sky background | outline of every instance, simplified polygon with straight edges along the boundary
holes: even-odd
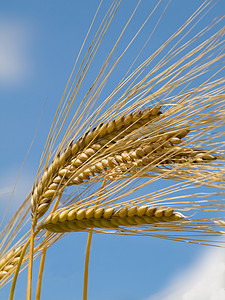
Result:
[[[12,204],[9,209],[8,216],[13,213],[31,189],[38,166],[40,158],[55,112],[82,43],[98,5],[99,1],[10,1],[1,0],[0,9],[0,136],[1,143],[0,167],[0,210],[3,211],[9,199],[21,165],[34,136],[39,120],[40,124],[31,150],[23,168]],[[90,260],[89,293],[89,300],[105,299],[112,300],[173,300],[221,300],[225,298],[224,289],[225,276],[224,253],[221,249],[215,249],[146,237],[133,237],[102,235],[94,235]],[[67,236],[49,249],[47,255],[41,300],[82,299],[82,284],[87,234],[75,233]],[[150,43],[143,53],[144,58],[159,47],[195,10],[203,1],[173,0]],[[117,34],[122,29],[136,2],[132,0],[123,2],[113,25],[96,60],[97,67],[101,67]],[[118,51],[124,47],[131,37],[130,33],[141,24],[156,2],[143,0],[135,19],[136,28],[133,24],[122,42]],[[219,1],[202,22],[201,26],[207,25],[213,18],[225,12],[225,1]],[[23,272],[19,278],[16,289],[15,300],[24,300],[26,291],[25,284],[27,272]],[[136,45],[143,42],[147,31],[152,29],[157,16],[157,12],[142,35],[138,38]],[[4,300],[8,299],[9,285],[0,290],[0,299]],[[123,73],[123,68],[129,61],[129,55],[125,61],[120,64],[118,71]],[[103,5],[98,21],[103,16],[107,5]],[[34,274],[37,274],[38,260],[34,264]],[[112,84],[117,81],[116,73],[112,78]],[[94,78],[95,72],[94,67],[89,76]],[[100,100],[111,91],[107,89]],[[160,12],[167,2],[163,0]],[[131,49],[135,55],[137,45]]]

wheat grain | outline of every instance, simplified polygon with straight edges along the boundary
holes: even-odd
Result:
[[[76,209],[78,208],[54,212],[56,213],[51,214],[39,228],[40,229],[44,228],[50,231],[55,232],[65,232],[82,231],[86,230],[93,228],[106,228],[108,229],[117,228],[121,226],[136,226],[153,224],[161,222],[165,222],[180,221],[185,217],[180,213],[175,211],[171,208],[160,208],[149,206],[130,206],[132,207],[127,206],[117,209],[113,207],[107,208],[98,208]]]

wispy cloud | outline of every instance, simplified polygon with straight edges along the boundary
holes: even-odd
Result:
[[[4,198],[5,197],[9,196],[13,188],[12,186],[5,186],[1,188],[0,189],[0,199]]]
[[[31,71],[31,64],[30,45],[31,39],[30,30],[23,22],[14,20],[2,19],[0,22],[0,85],[5,87],[6,86],[13,86],[19,84],[28,78],[29,78]]]
[[[18,171],[13,170],[7,170],[7,171],[3,177],[0,173],[0,210],[7,206],[8,203],[12,195],[13,190],[16,182],[16,179]],[[13,210],[17,209],[22,202],[23,202],[30,191],[31,188],[33,183],[33,176],[30,174],[26,174],[22,173],[19,177],[19,179],[17,183],[13,197],[13,200],[10,206],[10,209]]]
[[[163,291],[145,300],[225,300],[225,249],[210,249],[201,257],[202,258],[186,270],[176,276]]]

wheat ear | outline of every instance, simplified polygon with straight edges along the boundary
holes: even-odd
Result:
[[[22,247],[18,247],[18,248],[11,249],[0,261],[0,280],[2,280],[7,277],[8,277],[9,274],[13,274],[12,273],[19,260],[21,252],[22,252]]]
[[[192,164],[197,164],[208,163],[213,160],[217,159],[216,155],[210,154],[206,151],[189,148],[182,148],[175,145],[181,142],[181,135],[180,133],[167,140],[160,140],[142,145],[136,149],[132,149],[98,159],[98,161],[85,167],[80,171],[78,171],[74,174],[71,170],[65,169],[61,170],[60,174],[64,177],[65,184],[69,185],[74,184],[81,184],[90,180],[94,180],[97,175],[104,173],[104,177],[109,180],[119,179],[122,174],[127,175],[132,172],[136,172],[140,170],[147,172],[156,172],[158,171],[154,168],[160,165],[185,164],[187,163]],[[183,137],[188,133],[184,129],[182,137]]]
[[[43,228],[53,232],[66,232],[87,231],[93,228],[103,228],[110,229],[117,228],[121,226],[135,226],[153,224],[161,222],[169,222],[182,220],[184,217],[180,212],[176,212],[171,208],[166,208],[166,209],[149,206],[130,206],[132,207],[127,206],[117,209],[113,207],[109,208],[97,208],[77,209],[77,208],[66,210],[59,212],[58,211],[48,216],[44,223],[39,227],[39,230],[44,229]]]

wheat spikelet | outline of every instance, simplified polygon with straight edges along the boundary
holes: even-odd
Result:
[[[50,215],[46,220],[39,228],[40,229],[44,228],[50,231],[57,232],[65,232],[82,231],[87,230],[93,228],[106,228],[110,229],[115,228],[122,226],[138,226],[143,225],[154,224],[160,222],[164,222],[181,221],[184,217],[181,213],[177,212],[170,208],[163,209],[151,206],[132,206],[130,207],[123,207],[119,209],[115,209],[114,207],[103,209],[105,208],[97,208],[77,209],[77,208],[66,210],[60,211]]]

